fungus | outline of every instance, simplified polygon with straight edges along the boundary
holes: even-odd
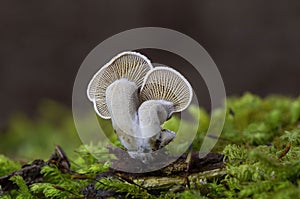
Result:
[[[106,92],[107,88],[117,80],[124,79],[128,80],[128,82],[132,82],[136,84],[137,87],[141,87],[144,77],[147,73],[147,72],[153,68],[150,60],[144,56],[138,53],[134,52],[123,52],[114,57],[111,61],[104,65],[93,77],[88,86],[87,93],[88,99],[94,103],[96,113],[101,117],[105,119],[110,119],[111,116],[107,107],[106,102]]]
[[[192,99],[192,89],[188,81],[178,72],[171,68],[170,67],[160,67],[156,67],[148,72],[145,78],[141,88],[140,97],[143,103],[141,105],[138,110],[140,132],[143,138],[150,140],[147,142],[152,144],[151,148],[156,150],[164,146],[170,142],[175,136],[174,132],[168,130],[162,131],[161,126],[165,121],[171,117],[174,112],[180,112],[187,108],[190,103]],[[153,145],[158,139],[160,143],[158,146]]]
[[[138,126],[137,109],[139,104],[138,93],[138,88],[140,87],[147,72],[152,69],[152,65],[146,57],[136,52],[124,52],[119,54],[99,70],[93,77],[88,86],[87,93],[89,100],[93,102],[96,113],[102,118],[107,119],[111,119],[113,127],[122,145],[128,150],[135,150],[135,145],[133,136],[136,135]]]
[[[150,152],[160,149],[169,143],[175,137],[175,133],[169,130],[162,130],[161,126],[165,121],[171,117],[174,112],[180,112],[187,108],[191,101],[192,97],[192,89],[188,81],[178,72],[171,68],[162,66],[153,68],[151,62],[144,56],[135,52],[124,52],[119,54],[97,72],[88,85],[87,93],[89,100],[93,102],[96,113],[101,117],[105,119],[111,119],[113,127],[121,143],[127,150],[131,157],[139,159],[144,163],[153,157]]]

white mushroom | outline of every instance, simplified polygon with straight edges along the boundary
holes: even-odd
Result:
[[[144,77],[148,71],[152,69],[152,66],[149,60],[144,56],[135,52],[124,52],[119,54],[97,72],[89,83],[87,91],[88,98],[94,103],[94,109],[99,116],[105,119],[109,119],[111,118],[113,126],[122,144],[129,150],[135,150],[135,139],[131,136],[136,136],[138,125],[137,110],[139,105],[138,90],[142,83]]]
[[[110,119],[111,117],[107,108],[106,101],[106,91],[109,85],[122,78],[135,83],[137,87],[141,87],[144,78],[148,71],[153,68],[150,60],[146,57],[136,52],[122,52],[116,56],[109,62],[102,67],[93,77],[88,86],[87,95],[90,101],[94,102],[95,108],[96,113],[101,117],[105,119]]]
[[[87,95],[90,101],[94,102],[94,109],[99,116],[105,119],[111,119],[113,127],[117,134],[121,143],[127,150],[131,157],[139,159],[145,163],[152,158],[151,152],[166,146],[175,137],[175,133],[166,129],[162,131],[161,126],[175,112],[180,112],[187,108],[191,101],[192,97],[192,89],[188,81],[178,72],[173,69],[166,67],[157,67],[153,69],[152,65],[146,57],[136,52],[124,52],[119,54],[97,72],[89,83],[87,91]]]
[[[156,150],[164,146],[170,142],[175,137],[175,133],[168,130],[162,131],[161,126],[174,112],[180,112],[187,108],[190,103],[192,99],[192,89],[189,83],[180,73],[175,70],[168,67],[156,67],[148,72],[145,78],[141,89],[140,96],[141,100],[144,101],[141,105],[138,110],[139,124],[140,131],[142,136],[147,140],[149,140],[145,142],[150,143],[150,146],[145,146],[148,151],[149,149]],[[157,141],[160,141],[159,145],[157,145]]]

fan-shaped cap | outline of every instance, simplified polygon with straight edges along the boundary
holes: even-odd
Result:
[[[141,88],[140,96],[142,101],[151,100],[164,100],[172,102],[174,105],[174,112],[178,112],[182,111],[188,107],[192,99],[192,88],[188,81],[178,72],[172,68],[166,67],[160,66],[162,67],[156,67],[147,73]]]
[[[144,78],[148,71],[149,71],[153,68],[151,63],[149,59],[141,54],[136,52],[132,52],[128,51],[129,52],[123,52],[117,55],[99,70],[93,77],[88,86],[87,91],[87,95],[90,101],[92,101],[97,112],[99,116],[105,119],[110,119],[110,115],[106,105],[106,91],[107,87],[115,81],[123,78],[133,82],[139,87],[141,86]]]

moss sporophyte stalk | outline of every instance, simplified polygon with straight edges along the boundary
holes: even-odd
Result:
[[[96,198],[104,197],[153,198],[291,198],[299,198],[300,194],[300,111],[299,107],[300,99],[281,96],[270,96],[266,98],[262,98],[246,92],[242,97],[232,97],[227,99],[227,114],[223,131],[212,153],[205,159],[197,159],[198,156],[193,156],[190,171],[186,172],[185,156],[175,163],[155,172],[144,174],[129,174],[109,169],[114,162],[106,160],[119,157],[117,153],[101,143],[78,147],[73,154],[66,154],[69,158],[70,168],[66,169],[60,161],[66,159],[50,157],[56,161],[36,160],[25,165],[21,169],[21,164],[4,156],[0,156],[0,172],[1,198]],[[193,149],[197,154],[209,124],[209,116],[204,109],[193,106],[190,106],[188,110],[192,115],[201,114],[197,136],[193,143]],[[173,117],[163,125],[168,129],[178,129],[179,118]],[[180,121],[186,123],[183,127],[185,131],[189,131],[189,125],[187,121]],[[102,155],[96,158],[91,155],[92,151]],[[118,139],[112,136],[111,141],[119,144]],[[11,131],[17,140],[16,131]],[[65,114],[64,117],[71,117],[71,114]],[[37,174],[33,168],[40,169]],[[58,124],[49,122],[49,126]],[[60,148],[64,150],[64,144]],[[106,122],[104,119],[99,122]],[[217,114],[213,110],[212,114]],[[18,124],[18,120],[13,120]]]

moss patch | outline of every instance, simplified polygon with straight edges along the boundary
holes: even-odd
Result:
[[[27,185],[20,176],[15,176],[10,179],[20,188],[1,195],[5,198],[79,198],[86,197],[89,190],[98,190],[93,194],[100,196],[120,196],[140,198],[258,198],[299,198],[300,190],[300,98],[295,99],[281,96],[271,96],[264,99],[249,93],[239,97],[232,97],[227,100],[227,112],[223,130],[214,151],[225,155],[226,159],[225,166],[225,174],[214,178],[201,178],[189,187],[181,187],[159,192],[152,192],[139,185],[121,178],[104,175],[111,163],[106,161],[108,156],[111,156],[105,146],[100,145],[81,146],[71,158],[72,165],[71,169],[74,173],[63,173],[57,166],[47,166],[42,169],[44,177],[44,182]],[[203,109],[191,106],[190,111],[191,115],[200,114],[200,125],[198,129],[197,136],[193,143],[193,148],[195,152],[199,150],[209,124],[209,116]],[[0,155],[0,177],[20,168],[20,164]],[[163,126],[173,130],[178,129],[179,119],[174,117]],[[89,150],[101,152],[102,160],[97,159],[90,154]],[[189,123],[184,121],[183,127],[188,133]],[[15,130],[19,128],[20,123],[13,124]],[[68,130],[73,128],[62,125]],[[67,114],[65,118],[71,118]],[[48,123],[51,127],[54,124]]]

